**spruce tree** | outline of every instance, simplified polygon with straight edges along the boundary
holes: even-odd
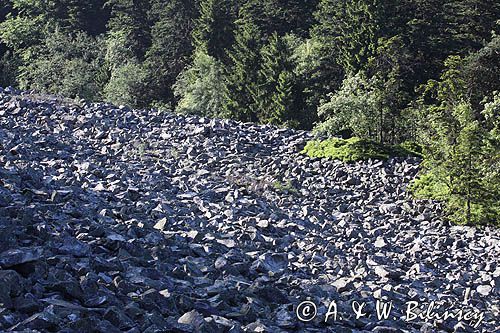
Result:
[[[318,36],[336,52],[332,57],[337,59],[338,64],[340,64],[346,72],[355,73],[363,68],[369,58],[376,51],[378,39],[382,37],[391,37],[396,34],[394,30],[395,26],[394,21],[399,17],[388,17],[388,14],[396,12],[395,5],[385,1],[377,0],[356,0],[350,1],[322,0],[315,15],[318,21],[318,25],[313,29],[313,35]]]
[[[150,19],[153,23],[151,30],[151,47],[147,50],[145,63],[150,81],[148,88],[150,95],[149,100],[165,103],[170,103],[175,102],[172,87],[177,77],[189,62],[193,52],[192,35],[193,24],[197,14],[196,4],[194,0],[175,0],[171,1],[161,0],[153,0],[149,16]]]
[[[313,14],[318,4],[318,0],[305,1],[295,0],[245,0],[240,11],[240,18],[251,21],[257,25],[265,38],[269,37],[272,33],[277,32],[280,36],[289,33],[293,33],[305,38],[309,36],[309,31],[315,22],[315,18]]]
[[[448,26],[450,36],[448,53],[464,55],[478,50],[486,44],[490,38],[492,31],[500,32],[497,20],[500,18],[500,2],[492,0],[450,0],[445,2],[444,7],[444,12]]]
[[[277,125],[282,125],[288,122],[298,126],[299,122],[297,111],[295,110],[294,99],[298,99],[298,93],[297,89],[296,78],[293,72],[294,68],[294,64],[291,59],[292,55],[292,51],[284,38],[280,36],[276,32],[271,35],[269,43],[263,47],[261,52],[262,60],[262,64],[259,73],[259,81],[258,96],[257,100],[259,104],[259,120],[264,123],[269,123]]]
[[[427,86],[427,92],[433,94],[436,103],[424,107],[422,111],[421,138],[424,145],[426,159],[423,165],[427,173],[416,184],[417,192],[423,193],[427,192],[433,197],[446,201],[449,215],[452,220],[459,223],[478,223],[491,222],[498,218],[499,209],[498,200],[498,148],[498,137],[495,133],[494,114],[498,112],[498,106],[492,105],[485,107],[483,114],[478,114],[473,110],[467,91],[467,83],[463,75],[464,60],[458,56],[452,56],[447,59],[446,63],[447,69],[438,81],[430,81]]]
[[[142,61],[151,42],[150,29],[151,24],[147,16],[149,8],[149,0],[108,0],[107,5],[111,12],[111,17],[108,23],[107,31],[109,44],[114,44],[120,54],[113,55],[114,58],[112,66],[119,66],[125,61],[132,58]]]
[[[445,1],[439,0],[417,0],[409,2],[407,7],[410,14],[406,25],[407,27],[405,34],[408,47],[412,54],[414,71],[413,80],[415,88],[431,79],[437,79],[443,68],[444,61],[450,53],[450,43],[451,39],[450,29],[445,11]]]
[[[0,37],[0,87],[6,87],[4,86],[14,85],[15,81],[15,71],[17,66],[16,61],[13,55],[11,50],[4,44]],[[7,14],[11,12],[12,8],[10,2],[2,2],[0,5],[0,28],[7,17]]]
[[[109,0],[107,4],[111,10],[111,18],[108,25],[108,31],[106,35],[106,69],[108,76],[108,81],[104,88],[103,94],[105,99],[116,104],[124,104],[136,107],[146,107],[149,103],[147,90],[148,74],[143,63],[146,51],[149,47],[151,42],[150,33],[150,23],[147,16],[149,5],[149,0]]]
[[[235,38],[235,42],[232,48],[228,53],[231,64],[227,70],[227,94],[224,106],[225,115],[243,121],[258,121],[257,87],[258,77],[257,73],[260,65],[260,56],[258,51],[261,47],[260,32],[257,26],[252,21],[239,21],[238,27]]]
[[[270,123],[278,125],[282,125],[293,128],[299,128],[304,121],[301,117],[297,108],[296,101],[297,98],[296,78],[292,71],[284,71],[279,74],[278,82],[274,96],[273,103],[269,120]]]
[[[229,49],[234,41],[234,31],[235,27],[234,23],[237,17],[237,3],[233,0],[201,0],[200,5],[200,16],[195,20],[195,24],[193,32],[193,37],[194,45],[197,50],[214,57],[218,60],[226,60],[226,50]]]

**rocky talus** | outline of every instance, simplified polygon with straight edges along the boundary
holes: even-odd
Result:
[[[405,189],[418,172],[419,160],[414,158],[346,164],[338,161],[310,159],[299,152],[312,135],[307,132],[190,116],[181,116],[153,110],[136,110],[99,103],[74,103],[58,98],[0,88],[0,332],[436,332],[499,332],[500,250],[498,228],[454,226],[443,221],[438,203],[411,200]],[[408,318],[408,306],[415,303],[425,312],[433,301],[439,313],[454,310],[450,318]],[[377,317],[377,300],[393,303],[392,313],[387,319]],[[476,318],[457,318],[458,312],[475,311]],[[365,303],[358,319],[352,307]],[[325,323],[328,309],[339,312]]]

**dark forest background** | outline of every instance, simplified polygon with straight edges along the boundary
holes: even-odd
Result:
[[[425,172],[414,188],[423,196],[446,200],[450,212],[458,222],[498,222],[499,183],[500,35],[500,2],[493,0],[316,0],[310,1],[284,0],[1,0],[0,8],[0,86],[11,86],[95,101],[101,100],[143,108],[154,107],[187,114],[229,118],[301,129],[311,129],[325,137],[356,137],[386,145],[408,143],[423,147]]]

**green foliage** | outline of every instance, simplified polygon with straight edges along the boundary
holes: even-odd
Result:
[[[398,34],[402,26],[402,22],[397,22],[402,17],[398,10],[401,5],[395,2],[372,0],[339,1],[333,0],[322,0],[315,15],[318,21],[318,25],[314,27],[313,34],[329,47],[332,53],[331,60],[336,62],[347,72],[352,74],[364,69],[369,59],[377,50],[379,38],[385,37],[389,38]]]
[[[227,61],[227,57],[226,50],[230,48],[234,41],[234,37],[233,32],[235,28],[235,22],[237,15],[237,2],[234,0],[202,0],[200,3],[200,16],[196,19],[193,34],[193,38],[196,49],[202,51],[220,61],[222,60]]]
[[[140,61],[144,60],[145,54],[151,43],[151,23],[147,15],[150,8],[150,0],[108,0],[106,4],[111,13],[108,23],[107,35],[108,43],[108,54],[110,49],[115,51],[113,55],[108,57],[108,63],[112,66],[120,66],[124,64],[123,58],[126,61],[133,59]]]
[[[398,143],[412,138],[412,123],[406,113],[407,105],[410,99],[406,91],[410,88],[405,84],[407,75],[411,71],[408,66],[409,60],[402,41],[398,36],[390,39],[381,38],[378,42],[379,46],[366,65],[367,70],[349,76],[344,80],[340,89],[329,96],[329,101],[321,104],[318,109],[318,114],[324,121],[314,128],[316,132],[333,136],[343,132],[351,132],[356,136],[377,141],[381,143]]]
[[[296,107],[296,102],[300,96],[297,85],[297,80],[293,71],[294,65],[292,58],[292,51],[286,39],[275,33],[271,37],[269,43],[262,48],[261,52],[262,64],[259,73],[259,78],[258,95],[256,101],[259,106],[259,113],[258,115],[260,122],[278,125],[286,124],[292,127],[297,127],[300,123],[299,111]]]
[[[436,200],[445,201],[449,198],[450,192],[448,187],[445,182],[442,181],[443,177],[436,173],[436,169],[419,175],[409,188],[409,190],[416,198],[421,199],[431,199]]]
[[[142,97],[145,92],[146,83],[148,78],[148,73],[141,64],[134,62],[128,62],[123,65],[115,68],[114,69],[109,80],[104,88],[104,97],[106,100],[116,104],[128,105],[134,107],[144,107]]]
[[[297,84],[301,95],[295,106],[301,110],[301,127],[310,130],[319,119],[318,114],[318,106],[324,102],[328,97],[329,93],[337,91],[340,87],[344,77],[344,70],[336,63],[335,58],[331,53],[331,49],[320,39],[316,37],[308,39],[300,39],[293,35],[288,35],[292,41],[288,41],[293,47],[293,52],[292,57],[295,64],[294,72],[297,78]]]
[[[176,111],[180,113],[202,115],[212,117],[218,117],[223,116],[222,110],[225,99],[225,91],[226,87],[223,80],[224,76],[222,64],[213,57],[204,53],[203,51],[197,51],[194,57],[193,64],[185,69],[179,76],[174,88],[175,95],[180,99],[176,109]]]
[[[272,185],[276,190],[280,192],[294,194],[294,195],[298,195],[299,193],[298,189],[293,185],[292,181],[289,180],[285,183],[281,183],[283,182],[277,181],[273,182]]]
[[[404,148],[403,146],[390,146],[380,144],[374,141],[354,137],[349,139],[332,138],[327,140],[319,141],[309,141],[302,152],[311,157],[327,158],[336,159],[346,162],[353,162],[361,160],[374,159],[385,160],[392,156],[416,156],[413,152]]]
[[[461,75],[467,84],[468,93],[472,105],[475,111],[480,111],[483,106],[485,97],[491,99],[495,91],[499,90],[500,84],[500,36],[494,34],[492,39],[482,48],[478,51],[468,55],[464,61]]]
[[[257,25],[263,36],[267,38],[276,32],[280,35],[288,33],[293,33],[304,37],[308,37],[310,28],[316,22],[313,13],[318,5],[318,0],[303,1],[295,0],[290,0],[286,1],[280,0],[247,0],[241,2],[240,19],[247,22],[250,21]]]
[[[448,25],[451,37],[449,42],[455,54],[465,55],[472,51],[476,51],[485,45],[490,38],[492,31],[498,30],[498,22],[500,10],[500,2],[493,0],[457,0],[453,1],[448,1],[445,5],[445,11],[447,15]]]
[[[5,87],[15,85],[17,74],[17,70],[19,66],[19,61],[11,52],[7,51],[7,52],[3,53],[0,59],[0,87]]]
[[[104,83],[100,80],[104,59],[104,55],[100,53],[103,48],[103,40],[93,38],[82,32],[74,35],[68,35],[57,30],[46,38],[41,46],[36,48],[37,56],[33,61],[20,67],[20,72],[18,78],[20,87],[24,89],[35,89],[39,91],[64,95],[71,98],[79,97],[91,100],[98,99]]]
[[[68,33],[73,33],[77,31],[82,31],[91,36],[96,36],[106,31],[105,27],[109,13],[104,7],[104,0],[93,0],[84,2],[72,0],[55,0],[51,1],[41,0],[11,0],[13,11],[7,15],[7,20],[2,24],[1,37],[8,46],[16,50],[25,49],[41,42],[47,33],[51,33],[56,27]]]
[[[145,0],[138,1],[122,0],[109,0],[107,4],[111,9],[111,14],[106,35],[105,69],[108,75],[108,79],[103,91],[103,95],[106,100],[118,104],[125,104],[134,107],[145,107],[149,105],[148,93],[149,73],[143,62],[146,51],[150,45],[150,23],[147,17],[147,12],[149,8],[149,1]]]
[[[423,152],[423,148],[421,145],[414,141],[405,141],[400,144],[397,145],[393,148],[400,151],[399,155],[404,156],[408,154],[419,157],[424,157]]]
[[[343,131],[350,131],[356,136],[368,139],[376,139],[378,135],[378,124],[381,122],[376,120],[378,116],[380,107],[379,108],[380,101],[376,85],[375,78],[367,79],[363,73],[359,73],[345,79],[340,90],[330,95],[330,100],[322,105],[318,108],[318,115],[326,120],[315,128],[315,133],[325,134],[329,136],[334,136]]]
[[[152,0],[149,16],[152,23],[151,32],[151,46],[146,53],[145,58],[145,66],[149,73],[150,83],[148,87],[149,96],[145,96],[147,100],[165,102],[174,101],[174,96],[172,87],[175,82],[177,77],[189,62],[193,49],[191,37],[193,27],[193,23],[197,15],[196,5],[194,0],[176,0],[167,2],[160,0]]]
[[[49,24],[47,24],[45,19],[42,15],[32,16],[15,16],[9,15],[6,21],[2,22],[0,25],[0,37],[5,44],[16,53],[24,55],[24,59],[29,58],[26,50],[35,45],[39,45],[42,41],[44,36],[44,31]]]
[[[495,118],[498,114],[498,95],[493,96],[493,101],[486,104],[484,110],[480,113],[475,112],[472,106],[466,78],[463,74],[464,60],[457,56],[449,58],[446,62],[447,69],[438,81],[430,81],[424,91],[436,101],[432,104],[423,104],[421,112],[421,140],[423,144],[426,161],[424,165],[424,174],[429,174],[415,184],[417,194],[427,194],[431,197],[443,198],[443,193],[447,193],[446,200],[449,218],[458,223],[485,223],[498,222],[499,206],[499,151],[498,122]],[[446,186],[447,192],[442,189]]]
[[[232,48],[228,53],[231,64],[228,69],[226,77],[228,89],[224,105],[224,111],[226,116],[243,121],[257,121],[258,106],[256,102],[258,77],[257,72],[260,62],[260,56],[258,51],[261,47],[260,32],[257,26],[251,22],[246,22],[239,25],[236,33],[235,42]]]

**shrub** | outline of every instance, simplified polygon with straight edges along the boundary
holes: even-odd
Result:
[[[102,69],[104,58],[102,51],[102,40],[93,38],[82,32],[70,35],[56,30],[53,34],[48,35],[41,46],[36,51],[36,55],[30,63],[21,67],[18,79],[22,89],[33,89],[43,92],[59,94],[72,98],[78,97],[91,100],[98,99],[105,80],[102,80]]]
[[[104,89],[104,95],[106,100],[116,104],[122,104],[134,107],[144,107],[143,98],[148,74],[142,65],[134,62],[129,62],[116,68],[112,71],[110,79]]]
[[[346,139],[334,138],[322,141],[309,141],[302,152],[311,157],[328,158],[341,160],[345,162],[351,162],[370,159],[376,159],[385,160],[392,156],[419,156],[419,155],[401,145],[393,146],[380,144],[370,140],[353,137],[354,138]]]
[[[193,64],[182,72],[179,76],[176,83],[173,88],[176,97],[180,98],[176,111],[183,114],[193,114],[211,117],[221,117],[222,113],[225,89],[226,89],[223,77],[222,64],[213,57],[202,52],[198,51],[195,55]]]

